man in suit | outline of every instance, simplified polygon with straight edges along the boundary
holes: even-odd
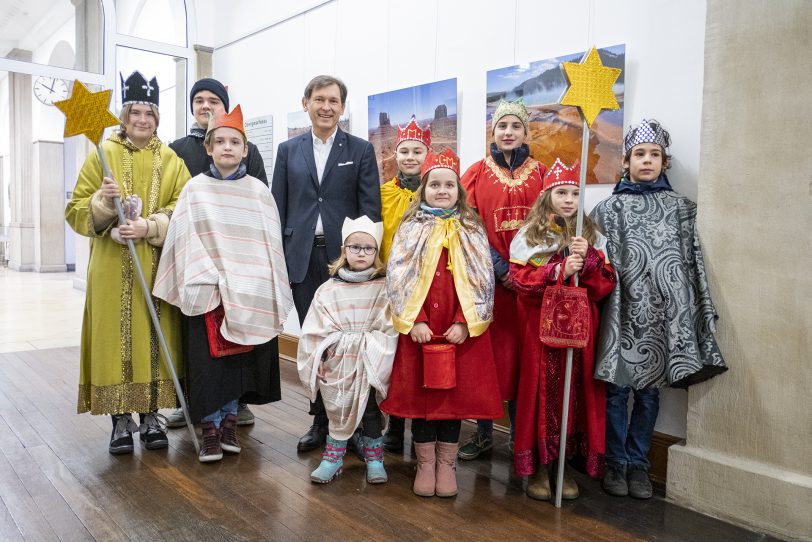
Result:
[[[301,325],[307,313],[316,289],[329,278],[328,263],[339,257],[341,245],[341,226],[345,217],[356,218],[364,214],[374,221],[381,220],[381,207],[379,175],[374,150],[371,143],[341,131],[337,126],[345,107],[347,92],[346,84],[334,77],[321,75],[312,79],[305,88],[302,104],[312,123],[312,130],[279,145],[272,180],[272,190],[280,215],[285,256],[295,305]],[[297,449],[305,452],[319,447],[325,442],[328,421],[320,395],[309,411],[314,415],[313,425],[299,440]]]

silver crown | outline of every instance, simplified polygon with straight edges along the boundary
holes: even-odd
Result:
[[[644,143],[652,143],[660,145],[664,149],[670,146],[670,134],[663,128],[659,122],[653,119],[649,120],[643,118],[639,126],[630,128],[624,139],[624,153],[628,153],[634,146]]]

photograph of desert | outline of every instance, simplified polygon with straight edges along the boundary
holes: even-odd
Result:
[[[568,165],[580,159],[581,151],[582,123],[578,108],[558,105],[559,100],[568,86],[561,65],[562,61],[580,62],[584,52],[489,71],[487,75],[486,142],[485,147],[486,153],[492,140],[491,131],[491,117],[501,99],[512,101],[522,97],[530,114],[528,143],[532,156],[549,167],[558,156]],[[621,174],[624,94],[624,75],[622,71],[613,89],[620,106],[619,110],[601,112],[593,123],[590,137],[587,173],[587,183],[615,183]],[[602,62],[606,66],[625,69],[625,44],[599,49]]]
[[[432,151],[439,152],[450,147],[456,154],[457,150],[457,89],[456,78],[441,81],[369,96],[368,101],[369,126],[368,138],[375,150],[382,184],[391,179],[397,174],[395,151],[397,139],[397,127],[407,125],[413,114],[421,127],[431,126]]]

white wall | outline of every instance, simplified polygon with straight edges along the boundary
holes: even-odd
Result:
[[[367,137],[367,95],[453,77],[458,79],[459,153],[464,167],[482,157],[487,70],[583,51],[593,44],[599,47],[626,43],[625,103],[626,127],[645,116],[659,119],[672,132],[674,164],[669,176],[675,189],[694,199],[697,193],[706,6],[703,0],[672,2],[665,0],[641,0],[545,2],[534,0],[504,0],[498,9],[492,0],[417,0],[409,4],[387,0],[337,0],[304,4],[315,8],[293,17],[299,2],[273,2],[245,1],[217,11],[213,75],[229,86],[232,106],[240,102],[247,117],[274,114],[274,141],[286,140],[286,114],[299,108],[304,86],[315,74],[326,73],[341,77],[349,87],[348,105],[353,113],[352,130],[356,136]],[[686,395],[683,391],[666,390],[657,430],[679,436],[685,436]],[[612,186],[588,186],[587,201],[588,209],[609,194]]]

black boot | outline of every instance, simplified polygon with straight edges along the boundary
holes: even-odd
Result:
[[[168,439],[166,433],[166,418],[162,415],[156,412],[139,414],[141,424],[139,428],[140,434],[140,440],[144,443],[144,447],[149,450],[153,450],[162,449],[168,447]]]
[[[109,453],[116,455],[133,453],[134,445],[132,435],[132,431],[136,431],[137,427],[130,414],[123,414],[119,415],[112,415],[113,430],[112,431],[109,446]]]
[[[307,452],[321,447],[324,443],[328,432],[328,428],[326,424],[314,423],[308,430],[299,440],[297,446],[297,450],[301,452]]]
[[[397,453],[403,451],[404,445],[405,419],[392,416],[390,416],[388,429],[384,436],[384,447],[386,451]]]
[[[628,493],[631,497],[639,499],[648,499],[652,497],[653,493],[652,485],[647,470],[644,466],[632,465],[628,470]]]
[[[627,481],[626,466],[620,464],[607,462],[606,467],[606,473],[601,484],[605,492],[614,496],[626,496],[630,493]]]

